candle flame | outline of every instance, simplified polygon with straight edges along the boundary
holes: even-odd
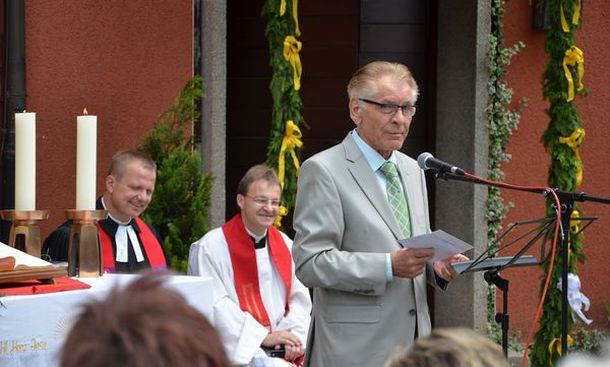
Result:
[[[84,107],[83,111],[83,115],[88,115],[88,112],[86,107]]]

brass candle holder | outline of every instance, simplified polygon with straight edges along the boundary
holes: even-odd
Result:
[[[97,222],[106,218],[108,214],[106,210],[66,210],[66,218],[73,221],[69,242],[68,253],[68,276],[91,277],[98,277],[102,275],[102,263],[101,244]]]
[[[0,210],[0,217],[5,220],[12,221],[9,237],[9,241],[8,245],[14,247],[31,255],[40,258],[41,256],[41,250],[40,229],[38,225],[39,221],[48,219],[49,214],[49,210]]]

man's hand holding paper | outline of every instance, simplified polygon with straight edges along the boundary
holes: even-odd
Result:
[[[423,273],[427,262],[432,259],[435,251],[431,248],[403,248],[395,251],[391,254],[392,270],[394,276],[406,278],[414,278]]]
[[[436,274],[441,278],[447,281],[451,281],[452,280],[460,274],[453,268],[452,264],[456,262],[460,262],[469,260],[467,257],[461,254],[456,254],[435,262],[433,267]]]
[[[473,247],[467,243],[441,230],[430,233],[401,240],[398,241],[406,250],[424,249],[433,251],[432,261],[434,261],[434,269],[437,275],[443,279],[449,281],[455,278],[458,274],[451,265],[453,263],[468,260],[462,253],[472,249]]]

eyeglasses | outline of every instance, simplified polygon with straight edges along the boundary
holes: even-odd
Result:
[[[408,104],[400,106],[395,104],[387,103],[382,103],[362,98],[359,98],[359,100],[364,102],[378,106],[381,113],[389,115],[394,115],[399,108],[403,115],[407,117],[413,117],[416,112],[416,106]]]
[[[270,205],[275,208],[279,207],[281,203],[281,201],[280,200],[270,199],[263,197],[255,197],[247,195],[244,195],[249,198],[250,198],[258,205],[262,207],[269,205]]]

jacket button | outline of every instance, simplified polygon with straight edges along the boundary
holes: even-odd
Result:
[[[410,309],[409,311],[409,315],[412,316],[416,316],[417,313],[415,309]]]

